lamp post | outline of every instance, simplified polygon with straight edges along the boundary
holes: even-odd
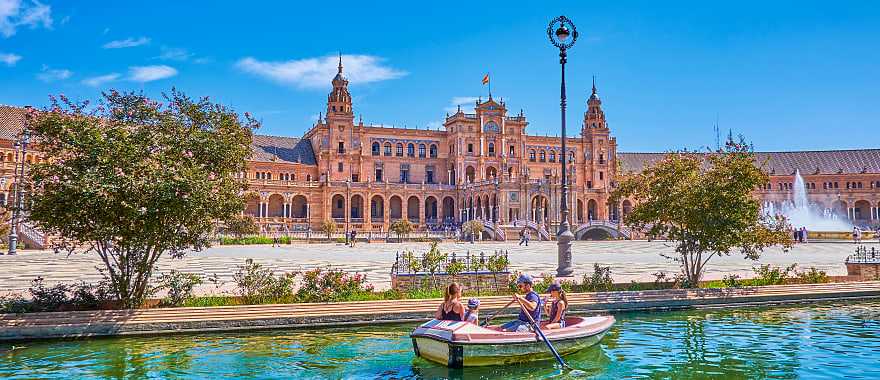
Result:
[[[559,16],[551,21],[547,29],[548,38],[553,46],[558,47],[561,67],[561,90],[560,97],[561,119],[561,148],[564,156],[561,161],[562,179],[560,206],[561,220],[557,232],[558,258],[557,277],[563,277],[571,276],[573,272],[571,247],[574,236],[570,229],[568,218],[567,190],[568,190],[567,172],[566,125],[566,99],[565,76],[565,65],[567,61],[567,52],[575,43],[578,36],[575,25],[566,16]]]

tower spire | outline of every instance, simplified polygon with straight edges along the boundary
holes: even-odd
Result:
[[[596,82],[596,78],[594,74],[592,77],[592,94],[596,94],[597,93]]]
[[[342,60],[342,56],[341,51],[339,51],[338,60],[338,73],[341,74],[343,70]]]

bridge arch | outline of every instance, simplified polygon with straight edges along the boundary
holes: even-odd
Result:
[[[589,223],[582,224],[575,229],[574,233],[576,240],[591,240],[624,239],[630,239],[631,231],[627,228],[613,221],[592,221]]]

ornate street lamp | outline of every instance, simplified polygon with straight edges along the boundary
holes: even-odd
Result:
[[[566,146],[566,99],[565,76],[565,65],[567,61],[567,52],[575,43],[578,36],[575,25],[566,16],[559,16],[551,21],[547,29],[547,34],[552,45],[558,48],[561,67],[561,96],[560,100],[561,116],[561,145],[563,157],[560,161],[561,165],[562,183],[560,205],[561,221],[557,230],[558,258],[557,276],[562,277],[571,276],[573,272],[571,247],[574,236],[570,229],[568,218],[567,189],[568,191],[567,168],[568,158]]]

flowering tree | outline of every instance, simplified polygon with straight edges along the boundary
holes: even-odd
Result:
[[[247,184],[237,175],[245,170],[252,134],[258,123],[247,114],[242,118],[232,111],[205,98],[194,100],[173,89],[165,98],[166,104],[151,100],[141,94],[112,92],[104,94],[98,106],[52,98],[50,109],[28,114],[31,131],[38,148],[51,160],[33,165],[26,183],[33,189],[29,216],[37,226],[50,234],[58,236],[57,247],[69,252],[80,249],[97,252],[104,264],[102,271],[110,281],[112,292],[126,309],[139,307],[147,296],[150,277],[157,261],[164,253],[178,258],[188,250],[200,250],[207,247],[215,221],[230,221],[241,213],[244,207],[242,196]]]
[[[764,248],[781,244],[786,250],[792,244],[785,219],[764,218],[761,213],[759,200],[751,193],[769,180],[768,175],[755,164],[755,157],[749,145],[741,139],[737,142],[730,137],[725,147],[709,154],[686,152],[670,153],[661,161],[640,173],[625,176],[611,197],[617,200],[627,197],[635,201],[635,205],[623,222],[646,233],[651,238],[665,237],[675,242],[677,255],[668,257],[679,263],[687,286],[696,287],[701,279],[707,264],[712,258],[739,251],[745,258],[756,260]]]

